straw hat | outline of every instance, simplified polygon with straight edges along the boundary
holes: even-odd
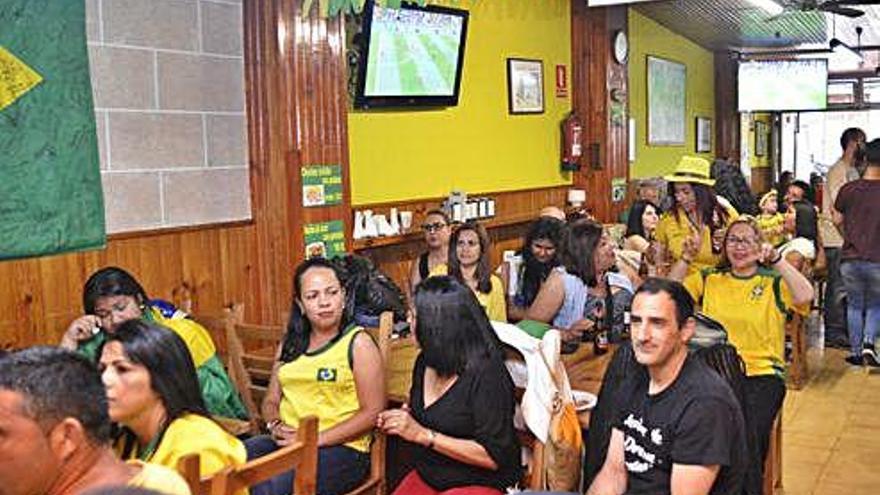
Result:
[[[680,183],[693,183],[702,184],[711,187],[715,185],[715,180],[710,178],[710,164],[708,160],[694,156],[683,156],[678,163],[673,174],[664,176],[664,178],[667,182]]]

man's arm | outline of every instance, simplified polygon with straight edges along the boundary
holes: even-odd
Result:
[[[627,475],[624,460],[624,435],[619,429],[613,428],[605,461],[602,468],[592,483],[586,495],[620,495],[625,492],[627,484]]]
[[[708,495],[720,470],[719,465],[706,466],[696,465],[673,464],[671,479],[671,495]]]

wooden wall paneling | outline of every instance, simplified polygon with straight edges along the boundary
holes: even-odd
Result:
[[[585,153],[581,161],[581,170],[573,174],[574,186],[587,190],[587,204],[599,221],[608,222],[615,220],[621,210],[625,208],[626,203],[611,203],[611,180],[616,177],[628,178],[627,137],[628,128],[625,119],[622,126],[615,125],[611,120],[612,90],[618,90],[621,102],[626,109],[627,68],[613,60],[611,53],[612,36],[618,30],[627,30],[627,7],[588,8],[584,2],[572,2],[572,80],[573,108],[585,125]],[[590,166],[593,161],[598,161],[600,168],[596,170]]]
[[[714,55],[715,89],[715,144],[714,149],[716,157],[727,159],[734,162],[739,163],[740,159],[740,121],[737,104],[737,63],[731,52],[717,51]]]

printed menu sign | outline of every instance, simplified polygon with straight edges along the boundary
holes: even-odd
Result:
[[[345,254],[345,244],[344,223],[340,220],[310,224],[304,225],[305,258],[320,257],[331,258]]]
[[[342,203],[342,165],[310,165],[301,168],[302,197],[302,203],[304,207],[309,207],[331,205],[337,205]]]

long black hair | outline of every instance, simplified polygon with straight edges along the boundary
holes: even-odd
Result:
[[[603,234],[603,226],[592,220],[579,220],[569,225],[569,232],[566,239],[562,255],[562,260],[567,272],[580,278],[588,287],[594,287],[598,284],[594,260],[594,252],[600,241]]]
[[[480,292],[486,294],[490,293],[492,289],[491,278],[492,274],[490,264],[489,252],[490,248],[490,243],[488,235],[484,227],[480,224],[474,221],[468,221],[458,227],[453,233],[450,239],[448,250],[448,274],[463,283],[465,283],[461,269],[461,265],[457,253],[457,244],[462,233],[468,231],[475,232],[478,238],[481,251],[479,260],[475,270],[474,276],[477,281],[476,289]]]
[[[324,268],[332,270],[340,284],[340,290],[344,290],[344,277],[336,264],[324,258],[316,257],[306,260],[298,265],[294,274],[294,288],[289,321],[287,327],[287,331],[283,341],[281,356],[281,362],[289,362],[294,360],[304,353],[308,348],[312,329],[311,324],[298,303],[302,296],[302,283],[305,273],[312,268]],[[342,319],[340,323],[340,332],[347,328],[353,317],[353,304],[344,304]],[[342,299],[346,301],[345,294]]]
[[[118,267],[110,266],[101,269],[92,274],[83,286],[83,309],[86,314],[93,314],[97,300],[102,297],[125,295],[134,297],[139,305],[146,304],[149,299],[141,284],[128,272]]]
[[[436,370],[441,376],[460,375],[469,369],[474,369],[490,358],[501,359],[502,345],[490,323],[485,311],[479,303],[474,293],[467,286],[450,276],[434,276],[422,281],[417,286],[414,299],[416,312],[416,326],[415,333],[426,365]]]
[[[637,235],[649,240],[649,233],[645,232],[642,218],[645,211],[649,206],[653,207],[658,216],[660,211],[657,205],[650,201],[646,200],[636,200],[632,205],[629,211],[627,221],[625,237]]]
[[[523,245],[520,252],[523,260],[522,282],[516,296],[517,304],[523,307],[529,307],[536,297],[542,284],[549,275],[553,268],[561,264],[561,255],[563,247],[563,242],[566,231],[566,225],[563,221],[550,217],[542,217],[533,222],[524,239]],[[538,261],[532,251],[532,243],[539,240],[547,240],[555,246],[555,254],[549,262],[545,263]]]
[[[729,200],[733,207],[741,214],[758,215],[760,211],[757,201],[740,169],[725,160],[716,159],[711,166],[711,177],[716,180],[714,187],[716,194],[720,195]]]
[[[157,394],[165,409],[166,417],[161,429],[159,444],[165,429],[174,420],[188,414],[196,414],[206,417],[210,417],[202,397],[194,363],[190,353],[182,338],[172,331],[153,323],[138,319],[123,322],[113,334],[109,334],[101,349],[111,342],[119,342],[128,360],[145,367],[149,373],[151,389]],[[125,439],[123,457],[127,459],[135,443],[134,433],[126,428],[121,428],[120,433]]]
[[[700,217],[700,221],[710,229],[710,238],[714,235],[716,231],[725,228],[728,219],[730,215],[724,207],[719,203],[716,193],[712,187],[698,183],[689,183],[692,188],[695,196],[697,213]],[[680,216],[684,210],[679,205],[675,196],[675,182],[670,182],[669,185],[668,193],[672,200],[671,210],[675,216],[677,222],[681,222]]]
[[[794,237],[802,237],[809,240],[813,243],[814,247],[818,249],[818,234],[817,215],[815,207],[810,203],[806,201],[796,201],[791,205],[794,210],[795,218],[795,228]]]

